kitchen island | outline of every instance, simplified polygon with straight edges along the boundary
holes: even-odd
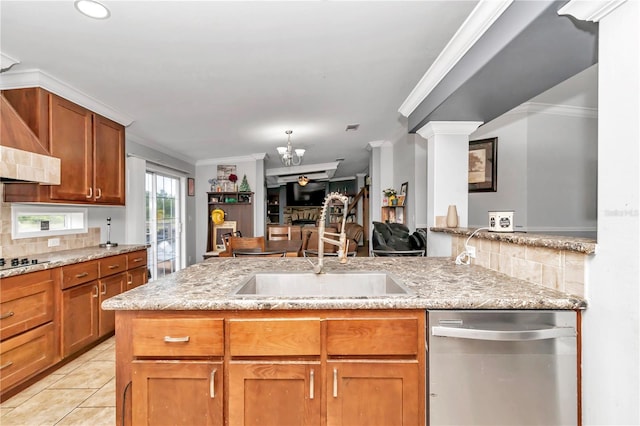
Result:
[[[324,259],[328,272],[379,271],[389,273],[410,290],[410,294],[386,296],[333,297],[329,296],[267,297],[229,295],[251,274],[259,272],[310,272],[313,266],[305,258],[248,259],[229,258],[207,260],[147,285],[106,300],[101,307],[116,310],[117,424],[153,424],[162,419],[187,424],[270,424],[268,420],[301,424],[426,424],[426,370],[425,343],[426,311],[440,309],[500,310],[505,309],[580,310],[587,306],[583,299],[529,283],[474,265],[456,265],[450,258],[351,258],[345,266],[332,259]]]

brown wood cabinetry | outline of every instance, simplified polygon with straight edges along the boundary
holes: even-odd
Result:
[[[51,366],[59,360],[56,339],[55,340],[54,309],[55,300],[53,279],[51,270],[46,270],[23,275],[5,278],[0,281],[0,389],[3,394],[21,382],[31,377]]]
[[[131,365],[132,376],[133,424],[223,425],[223,367],[224,341],[223,320],[212,318],[194,318],[178,317],[173,319],[151,318],[138,318],[133,321],[132,329],[133,343],[133,353],[137,358]],[[194,360],[193,357],[206,357],[206,360]]]
[[[127,254],[127,280],[122,292],[127,291],[144,284],[148,281],[147,262],[147,250],[142,250],[140,251],[132,252]]]
[[[425,382],[426,378],[425,329],[426,313],[422,311],[361,311],[254,312],[249,311],[185,312],[118,311],[116,315],[117,362],[117,422],[124,418],[124,424],[155,424],[166,417],[176,424],[278,425],[283,424],[310,425],[410,425],[425,424]],[[126,386],[132,380],[133,399],[123,400]],[[227,404],[227,417],[223,418],[222,407]],[[170,390],[179,394],[177,403]]]
[[[211,218],[211,213],[216,209],[222,209],[225,213],[224,220],[236,222],[236,230],[241,232],[243,237],[251,237],[254,235],[253,218],[253,206],[252,202],[253,192],[208,192],[208,214],[207,218],[208,224],[208,228],[207,251],[211,251],[216,250],[216,244],[222,244],[222,241],[214,242],[214,224]]]
[[[5,186],[5,202],[64,202],[117,205],[125,205],[125,127],[40,88],[30,88],[4,91],[5,96],[23,119],[41,140],[42,145],[48,147],[50,154],[61,159],[61,185],[41,185],[29,183],[13,183]]]
[[[106,257],[96,260],[60,267],[62,295],[61,321],[62,325],[62,350],[63,356],[68,356],[84,348],[100,338],[113,332],[115,328],[115,313],[111,311],[106,311],[101,308],[102,302],[108,298],[115,296],[133,287],[128,281],[134,282],[134,275],[136,286],[146,283],[146,266],[135,267],[140,262],[133,262],[134,268],[130,272],[128,268],[129,258],[136,259],[146,259],[146,250]]]

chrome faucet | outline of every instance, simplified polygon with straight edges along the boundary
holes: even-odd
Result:
[[[323,272],[324,249],[324,243],[326,243],[338,246],[338,255],[340,263],[347,263],[347,242],[345,230],[345,226],[348,210],[348,205],[349,201],[348,197],[340,194],[336,192],[332,192],[326,196],[324,202],[320,218],[320,222],[318,232],[318,264],[314,266],[314,271],[317,275]],[[342,211],[343,215],[341,229],[339,233],[331,233],[325,231],[325,224],[327,208],[331,205],[331,200],[338,200],[344,204]],[[332,237],[338,237],[337,240]]]

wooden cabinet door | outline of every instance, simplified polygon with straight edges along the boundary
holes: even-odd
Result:
[[[418,362],[327,362],[327,425],[359,426],[379,426],[398,425],[411,426],[420,424],[420,411],[426,408],[420,405],[419,378]]]
[[[99,288],[97,280],[62,291],[62,334],[63,356],[67,356],[83,348],[94,341],[98,338],[98,308]]]
[[[232,362],[229,366],[229,425],[253,426],[276,425],[319,425],[321,421],[321,396],[320,363],[291,362],[278,363],[248,363]]]
[[[80,201],[91,201],[94,196],[92,177],[93,150],[92,145],[92,120],[91,113],[86,109],[55,95],[50,95],[50,147],[51,155],[61,159],[61,184],[49,186],[51,200]]]
[[[98,303],[99,317],[99,337],[103,336],[115,330],[115,311],[103,310],[101,307],[102,302],[107,299],[121,293],[126,284],[127,273],[123,272],[99,280],[99,290],[100,290]]]
[[[127,271],[127,281],[122,292],[130,290],[146,283],[147,281],[147,266],[137,268],[133,269]]]
[[[134,361],[132,365],[132,389],[133,425],[183,425],[187,426],[200,425],[223,425],[223,362],[201,361],[175,361],[156,360],[152,361]]]
[[[124,127],[119,124],[98,115],[94,113],[94,165],[93,169],[94,189],[94,198],[96,203],[114,204],[121,205],[125,205],[125,134]]]

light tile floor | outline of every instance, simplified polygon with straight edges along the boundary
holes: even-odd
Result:
[[[115,338],[112,337],[1,404],[0,409],[0,426],[92,425],[115,425]]]

